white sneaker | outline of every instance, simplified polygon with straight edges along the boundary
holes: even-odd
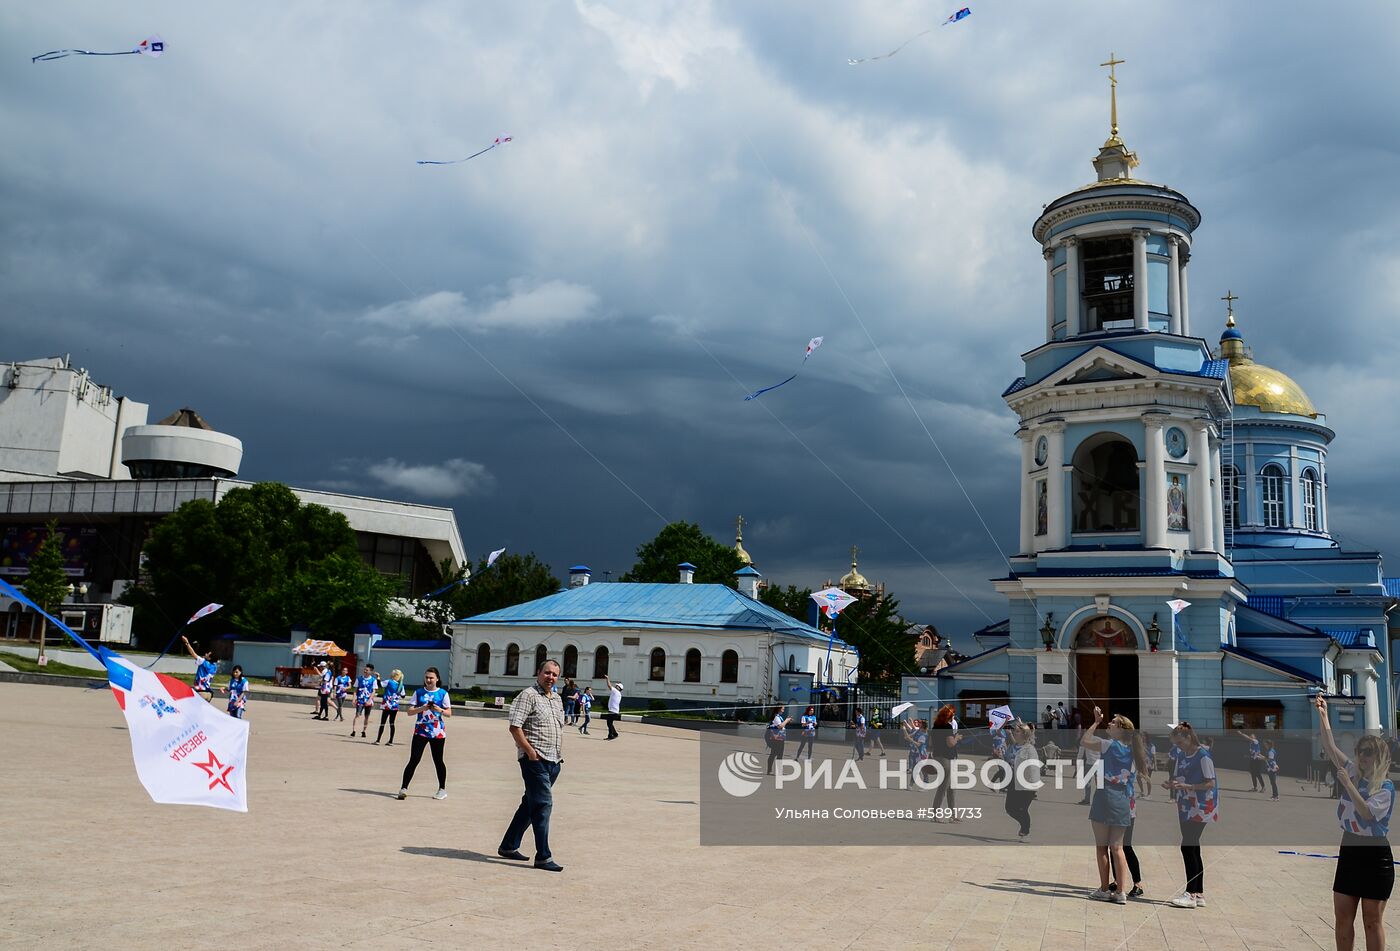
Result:
[[[439,788],[439,790],[434,794],[432,798],[439,800],[445,800],[447,797],[447,791],[443,788]]]
[[[1089,897],[1091,900],[1104,901],[1112,901],[1114,893],[1106,889],[1096,889],[1090,893]]]
[[[1202,907],[1206,907],[1206,901],[1203,895],[1196,895],[1194,901],[1195,899],[1195,906],[1199,908]]]
[[[1116,904],[1127,905],[1127,897],[1123,892],[1119,891],[1110,892],[1111,896],[1111,901]]]
[[[1193,908],[1197,907],[1197,899],[1192,895],[1183,893],[1169,900],[1167,903],[1175,907],[1184,908]]]
[[[398,793],[396,798],[399,800],[405,800],[407,796],[407,788],[401,788]]]

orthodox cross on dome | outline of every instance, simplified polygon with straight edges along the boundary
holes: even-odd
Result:
[[[1233,302],[1241,298],[1232,294],[1232,291],[1227,289],[1227,294],[1220,299],[1227,302],[1227,326],[1231,327],[1235,326],[1233,310]]]
[[[739,515],[736,520],[736,538],[734,549],[741,561],[745,565],[751,565],[752,561],[751,557],[744,548],[742,543],[743,541],[742,531],[745,521],[743,516]]]
[[[742,531],[745,521],[744,516],[739,515],[736,520],[736,539],[742,541]]]
[[[1126,62],[1116,58],[1115,54],[1111,51],[1109,60],[1099,65],[1103,67],[1108,67],[1110,71],[1111,103],[1111,134],[1114,138],[1119,134],[1116,101],[1116,66]]]
[[[858,547],[854,544],[851,549],[852,568],[853,570],[857,567]]]

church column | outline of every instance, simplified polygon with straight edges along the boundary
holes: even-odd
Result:
[[[1068,237],[1063,240],[1066,248],[1066,337],[1078,335],[1081,331],[1081,307],[1079,243],[1076,237]]]
[[[1134,292],[1133,303],[1134,325],[1137,330],[1147,330],[1149,326],[1148,321],[1148,284],[1146,240],[1148,233],[1145,229],[1132,229]]]
[[[1381,722],[1379,704],[1379,685],[1376,673],[1369,665],[1363,667],[1355,673],[1360,683],[1364,698],[1364,714],[1365,730],[1374,731],[1381,729]]]
[[[1318,516],[1318,525],[1320,530],[1325,533],[1328,531],[1327,525],[1326,484],[1326,463],[1325,454],[1319,459],[1317,493],[1316,500]]]
[[[1164,464],[1165,450],[1163,438],[1164,418],[1154,415],[1144,418],[1145,450],[1145,465],[1141,473],[1144,481],[1146,506],[1144,532],[1145,547],[1150,548],[1166,547],[1166,504],[1164,478]]]
[[[1178,255],[1180,260],[1178,281],[1179,287],[1179,308],[1181,328],[1181,334],[1185,336],[1191,336],[1189,312],[1188,267],[1190,255],[1189,249],[1184,252],[1178,251]]]
[[[1028,430],[1022,429],[1016,435],[1021,441],[1021,459],[1022,463],[1021,482],[1020,553],[1031,554],[1034,550],[1035,504],[1034,493],[1034,481],[1029,474],[1033,463],[1033,449],[1034,435]]]
[[[1224,487],[1221,456],[1222,440],[1217,436],[1211,436],[1210,441],[1210,476],[1213,481],[1210,494],[1212,505],[1214,536],[1213,550],[1222,554],[1225,550],[1224,532],[1223,497]]]
[[[1177,335],[1182,334],[1182,328],[1180,304],[1180,268],[1179,239],[1177,235],[1171,233],[1168,237],[1170,259],[1168,273],[1168,309],[1170,317],[1169,328],[1170,333]]]
[[[1192,453],[1196,467],[1192,478],[1191,509],[1188,513],[1192,549],[1200,551],[1217,550],[1215,543],[1213,488],[1212,483],[1213,473],[1210,422],[1200,419],[1194,424]]]
[[[1052,422],[1040,427],[1047,436],[1048,452],[1046,465],[1047,481],[1047,534],[1045,547],[1050,550],[1057,550],[1066,547],[1066,527],[1067,523],[1064,469],[1065,422]]]
[[[1289,488],[1290,502],[1288,516],[1285,523],[1294,529],[1302,529],[1304,524],[1301,471],[1301,466],[1296,447],[1291,447],[1289,462]]]
[[[1042,251],[1046,262],[1046,341],[1050,343],[1054,338],[1055,310],[1054,277],[1054,246],[1048,246]]]

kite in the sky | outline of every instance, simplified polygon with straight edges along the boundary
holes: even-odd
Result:
[[[780,387],[796,379],[798,373],[794,373],[792,376],[776,384],[762,388],[746,396],[745,401],[753,400],[764,394]],[[803,366],[814,351],[822,345],[824,337],[819,336],[811,339],[807,345],[802,364]]]
[[[899,46],[885,54],[859,59],[848,59],[848,65],[852,66],[875,61],[892,57],[915,40],[932,32],[937,28],[928,28],[911,37]],[[970,8],[964,7],[952,14],[939,25],[943,27],[960,21],[971,15]]]
[[[417,160],[417,164],[424,165],[444,165],[457,164],[468,161],[499,147],[508,144],[512,141],[512,136],[498,136],[491,145],[464,158],[453,160]]]
[[[142,40],[134,49],[108,52],[77,49],[64,49],[52,51],[32,57],[31,62],[49,61],[67,57],[71,55],[99,56],[142,55],[154,58],[161,56],[165,50],[165,43],[158,34]]]

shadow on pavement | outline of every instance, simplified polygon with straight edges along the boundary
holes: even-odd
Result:
[[[382,790],[355,789],[353,788],[341,788],[340,791],[364,795],[369,795],[387,798],[396,798],[396,793]]]
[[[496,856],[477,853],[469,850],[435,847],[421,847],[407,846],[401,848],[401,852],[416,855],[472,861],[488,864],[524,868],[531,868],[531,863],[505,859]]]

